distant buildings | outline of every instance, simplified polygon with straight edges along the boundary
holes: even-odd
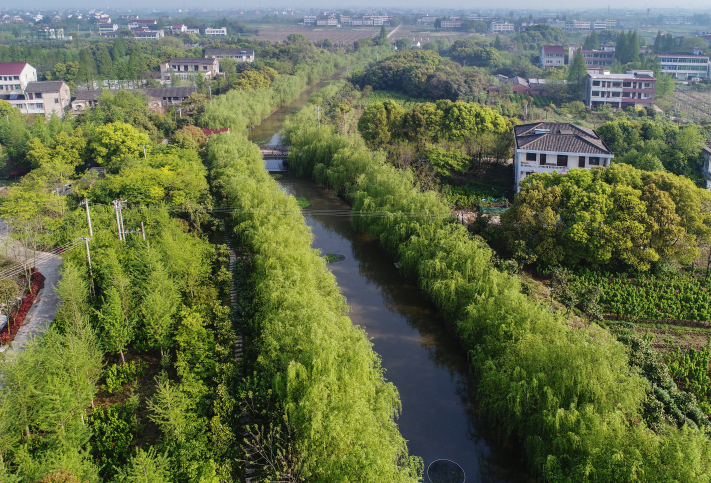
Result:
[[[575,54],[578,50],[582,50],[583,55],[585,62],[588,67],[611,67],[614,63],[616,53],[614,47],[606,47],[600,50],[583,50],[581,45],[571,44],[568,49],[568,64],[572,65]]]
[[[205,58],[230,59],[240,62],[253,62],[255,58],[254,49],[213,49],[207,48],[205,51]]]
[[[515,31],[515,25],[511,23],[504,21],[498,21],[496,20],[491,22],[489,26],[489,31],[492,33],[503,34],[510,33]]]
[[[161,75],[161,80],[168,81],[175,75],[182,80],[194,80],[198,73],[202,73],[205,78],[212,78],[218,74],[219,70],[219,62],[217,58],[173,58],[170,62],[160,63]]]
[[[544,69],[554,67],[558,67],[565,64],[565,51],[563,46],[543,46],[539,55],[539,66]]]
[[[43,40],[62,40],[65,38],[64,33],[64,28],[53,28],[48,26],[44,26],[38,30],[38,39]]]
[[[606,70],[603,74],[595,73],[587,73],[584,103],[588,107],[594,108],[608,105],[613,108],[624,108],[637,106],[648,107],[654,106],[656,82],[652,71],[639,70],[641,71],[629,71],[625,74],[613,74]]]
[[[208,36],[227,36],[227,31],[226,27],[221,27],[223,28],[206,28],[205,31],[205,35]]]
[[[37,81],[37,76],[36,69],[26,62],[11,62],[7,63],[0,63],[0,95],[12,91],[23,91],[29,82]]]
[[[140,28],[145,28],[150,29],[156,27],[158,21],[154,20],[140,20],[136,19],[128,22],[128,29],[132,30]]]
[[[686,53],[682,52],[664,53],[657,54],[660,59],[662,66],[662,72],[671,74],[677,80],[687,80],[696,78],[705,79],[710,78],[711,65],[709,56],[704,54],[701,49],[692,49]]]
[[[679,15],[670,15],[662,17],[662,24],[667,25],[689,25],[693,24],[693,17],[689,16]]]
[[[594,130],[567,123],[555,123],[541,122],[514,126],[514,156],[515,184],[518,190],[518,184],[530,174],[535,173],[551,173],[556,172],[565,173],[570,169],[578,168],[589,169],[598,166],[609,166],[610,162],[614,155],[597,134]]]
[[[148,88],[131,90],[130,92],[142,93],[147,96],[149,109],[154,110],[159,110],[163,107],[183,102],[189,98],[197,89],[196,87],[170,87],[166,88]],[[76,93],[76,97],[71,103],[71,110],[73,114],[78,114],[97,105],[104,91],[102,90],[83,90]]]

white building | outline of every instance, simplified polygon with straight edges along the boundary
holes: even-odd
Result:
[[[304,16],[304,20],[303,21],[304,25],[311,25],[316,23],[317,18],[318,17],[309,15],[310,16]]]
[[[148,30],[138,29],[134,31],[135,39],[140,40],[156,40],[165,36],[164,30]]]
[[[585,81],[586,88],[584,102],[587,107],[596,108],[606,104],[613,108],[644,107],[650,107],[654,106],[656,82],[652,71],[639,70],[637,71],[629,71],[625,74],[610,73],[610,71],[603,71],[603,73],[595,73],[589,72]]]
[[[212,78],[218,74],[219,70],[219,62],[217,58],[173,58],[170,62],[160,63],[161,75],[161,80],[167,81],[171,80],[171,76],[176,76],[182,80],[193,80],[198,73],[202,73],[205,78]]]
[[[132,20],[128,22],[128,29],[133,30],[139,28],[145,28],[149,29],[154,28],[157,24],[157,20]]]
[[[245,49],[214,48],[216,49],[207,48],[205,51],[205,58],[230,59],[240,62],[253,62],[255,58],[254,49],[243,48]]]
[[[206,28],[205,31],[205,35],[208,36],[227,36],[227,31],[226,27],[221,27],[223,28]]]
[[[605,21],[595,21],[593,24],[593,29],[597,31],[600,30],[605,30],[607,29],[607,25]]]
[[[664,53],[658,54],[662,65],[662,72],[671,74],[676,80],[687,80],[695,78],[699,78],[703,79],[710,78],[709,73],[711,69],[710,56],[703,54],[703,50],[697,49],[693,49],[688,53]]]
[[[569,170],[578,168],[589,169],[599,166],[609,166],[611,160],[614,156],[607,146],[593,130],[568,123],[555,123],[541,122],[514,126],[515,148],[514,158],[515,182],[518,191],[519,183],[530,174],[537,173],[565,173]]]
[[[462,25],[462,21],[456,20],[442,20],[441,23],[441,28],[445,29],[454,28],[460,28]]]
[[[563,46],[543,46],[539,54],[539,67],[543,68],[547,68],[563,66],[565,63],[565,51]]]
[[[186,34],[191,34],[200,35],[200,30],[196,28],[197,29],[194,29],[186,28],[184,32]]]
[[[7,63],[0,63],[0,95],[9,91],[23,91],[29,82],[37,81],[37,74],[35,68],[25,62],[11,62]]]
[[[515,28],[514,24],[504,21],[493,21],[490,25],[489,29],[491,33],[500,33],[504,34],[514,32]]]

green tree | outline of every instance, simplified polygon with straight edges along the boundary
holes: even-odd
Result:
[[[575,54],[574,61],[570,68],[568,75],[568,86],[572,95],[573,95],[576,100],[580,100],[584,93],[585,84],[587,76],[587,69],[583,54],[581,50],[577,50]]]
[[[150,447],[147,452],[140,448],[128,465],[121,469],[117,477],[118,482],[124,483],[172,483],[173,479],[171,473],[170,461],[166,454],[162,455],[158,454],[155,447]]]
[[[621,32],[617,39],[616,48],[616,60],[623,64],[630,62],[630,57],[628,39],[627,35],[623,32]]]
[[[170,342],[173,330],[173,318],[179,302],[179,295],[162,264],[155,260],[153,269],[150,274],[148,282],[143,290],[144,296],[139,310],[145,325],[147,334],[154,347],[160,348],[162,357],[165,349]]]
[[[115,122],[96,128],[91,139],[89,147],[93,155],[93,159],[99,164],[106,164],[115,161],[121,161],[126,157],[130,157],[138,155],[142,150],[141,146],[149,144],[149,139],[147,135],[140,132],[130,125],[119,122]]]
[[[596,31],[593,31],[585,40],[583,46],[583,50],[600,50],[600,45],[599,40]]]
[[[97,314],[99,322],[99,330],[102,335],[103,342],[107,350],[111,352],[120,354],[123,364],[125,360],[124,352],[133,338],[134,334],[134,327],[124,309],[119,292],[114,286],[108,288],[107,295],[103,301],[101,309]]]
[[[499,35],[497,35],[493,44],[493,46],[496,50],[500,51],[504,51],[505,50],[503,44],[502,45],[501,39]]]

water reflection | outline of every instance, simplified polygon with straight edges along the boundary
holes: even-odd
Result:
[[[437,317],[436,311],[415,284],[402,278],[389,257],[379,246],[377,241],[354,231],[349,217],[314,215],[307,215],[307,222],[314,232],[314,246],[326,253],[344,253],[348,258],[341,263],[329,265],[351,309],[350,316],[354,323],[364,327],[382,361],[388,380],[394,383],[400,392],[403,408],[398,424],[412,454],[422,456],[426,466],[435,459],[445,458],[457,462],[467,474],[467,481],[506,482],[531,481],[522,466],[519,452],[514,447],[504,444],[479,413],[476,405],[475,382],[469,370],[465,354]],[[341,200],[309,181],[296,179],[289,174],[278,180],[289,194],[306,197],[314,210],[342,210],[347,207]]]

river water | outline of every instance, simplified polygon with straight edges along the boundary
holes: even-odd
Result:
[[[435,459],[448,459],[456,462],[465,470],[467,482],[529,482],[533,480],[526,471],[519,451],[502,440],[479,413],[476,402],[475,382],[470,372],[464,351],[446,330],[434,307],[416,285],[402,278],[389,255],[381,249],[377,241],[355,231],[349,216],[311,215],[306,211],[306,220],[314,235],[313,246],[323,252],[346,255],[345,260],[329,265],[348,304],[352,322],[364,328],[382,362],[386,378],[398,388],[402,403],[402,413],[398,421],[399,429],[407,441],[410,454],[422,457],[426,468]],[[291,195],[304,197],[311,202],[311,210],[342,210],[350,208],[343,201],[312,181],[286,174],[278,180],[282,188]],[[287,116],[306,104],[310,92],[306,92],[292,104],[276,112],[250,133],[252,141],[279,140],[275,136]]]

